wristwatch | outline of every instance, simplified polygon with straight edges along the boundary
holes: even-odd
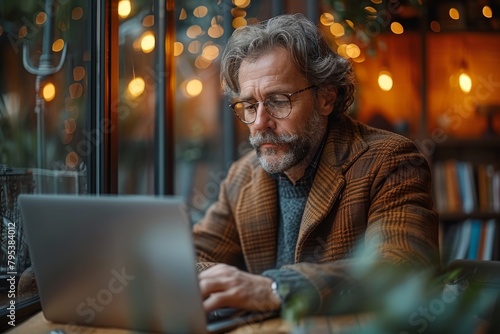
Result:
[[[271,287],[272,293],[276,298],[279,302],[281,306],[284,302],[279,292],[278,288],[278,284],[277,282],[273,280],[271,284]]]

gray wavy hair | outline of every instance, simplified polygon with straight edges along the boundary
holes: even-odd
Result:
[[[337,90],[337,96],[331,116],[333,118],[347,111],[354,99],[354,76],[350,62],[333,51],[317,26],[300,14],[278,16],[254,25],[248,25],[236,29],[230,38],[222,56],[220,79],[225,93],[235,98],[240,92],[238,79],[239,69],[243,60],[255,60],[267,52],[277,47],[282,47],[288,52],[296,67],[311,85],[324,86],[332,84]]]

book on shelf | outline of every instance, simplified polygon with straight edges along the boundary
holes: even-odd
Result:
[[[495,250],[495,243],[498,244],[499,242],[497,229],[498,231],[497,223],[495,219],[491,219],[486,222],[485,227],[485,238],[483,252],[481,255],[482,260],[494,260],[494,254],[499,254]]]
[[[444,259],[448,263],[456,259],[483,260],[499,260],[499,234],[500,228],[496,225],[500,222],[495,219],[482,220],[474,219],[467,219],[457,223],[450,223],[443,229],[442,244],[441,246]]]
[[[457,170],[457,162],[454,160],[446,160],[443,164],[444,172],[444,176],[445,182],[447,210],[450,212],[461,212],[462,202],[459,190],[459,182]]]
[[[492,184],[492,188],[493,208],[494,212],[500,212],[500,169],[494,172]]]
[[[483,259],[485,252],[486,243],[487,235],[487,222],[481,223],[483,222],[479,221],[479,225],[480,233],[478,240],[478,247],[475,259]]]
[[[457,226],[457,227],[454,231],[450,231],[452,240],[454,240],[451,251],[451,259],[464,259],[466,258],[470,240],[470,236],[472,225],[471,220],[467,220],[460,224],[453,224]]]
[[[436,162],[433,167],[434,187],[434,192],[436,208],[439,213],[460,213],[471,214],[477,212],[485,213],[500,212],[500,168],[492,164],[474,164],[469,161],[461,161],[454,159],[443,160]]]
[[[480,247],[480,242],[482,223],[480,220],[473,220],[472,219],[470,232],[468,237],[469,239],[469,243],[467,253],[467,259],[471,260],[475,260],[479,259],[479,253],[478,251]]]
[[[460,194],[462,205],[462,209],[464,213],[470,213],[477,209],[477,202],[476,189],[475,185],[473,168],[471,162],[466,162],[458,161],[456,164]]]
[[[433,178],[434,198],[435,206],[438,212],[447,212],[446,189],[446,184],[445,180],[443,164],[440,160],[433,164]]]

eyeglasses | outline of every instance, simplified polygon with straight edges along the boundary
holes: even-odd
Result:
[[[292,110],[291,97],[295,95],[316,87],[316,84],[297,91],[293,93],[284,94],[284,93],[268,95],[263,102],[265,110],[272,116],[279,119],[285,118],[289,116]],[[248,101],[238,101],[229,105],[235,114],[243,123],[250,124],[256,120],[258,106],[260,102],[253,103]]]

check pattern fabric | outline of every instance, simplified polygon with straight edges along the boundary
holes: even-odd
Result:
[[[320,306],[340,292],[335,290],[349,279],[355,256],[360,251],[396,265],[409,265],[416,268],[431,268],[439,264],[438,237],[438,216],[433,209],[430,169],[424,156],[420,154],[413,142],[403,136],[370,127],[354,120],[347,116],[343,116],[331,123],[329,132],[302,218],[295,254],[295,263],[281,268],[295,270],[310,282],[320,297]],[[217,263],[226,263],[255,274],[274,268],[276,262],[278,218],[278,197],[276,180],[261,168],[255,153],[251,152],[233,164],[221,186],[218,200],[211,206],[202,220],[193,227],[194,239],[197,256],[197,268],[201,271]]]

